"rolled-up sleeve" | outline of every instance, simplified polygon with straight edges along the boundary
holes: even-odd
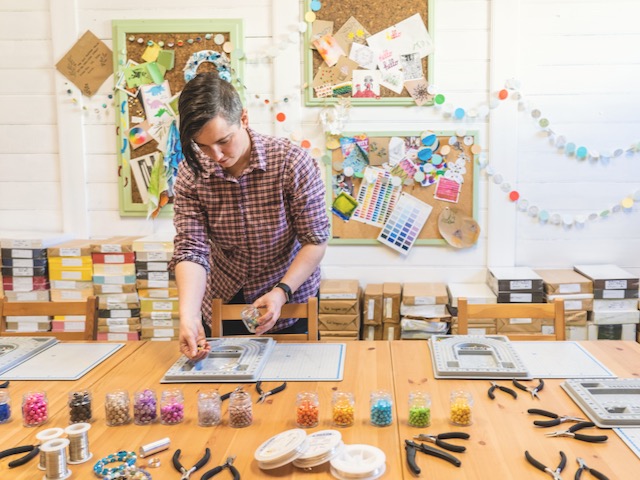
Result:
[[[197,177],[184,161],[180,165],[175,185],[174,210],[174,224],[176,231],[176,235],[174,239],[174,254],[169,266],[172,271],[177,264],[183,261],[189,261],[202,265],[210,273],[210,248],[207,233],[207,221],[204,208],[199,198]]]

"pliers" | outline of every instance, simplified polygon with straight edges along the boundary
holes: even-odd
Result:
[[[9,382],[8,380],[0,384],[0,389],[4,388],[8,388],[9,384],[10,386],[10,380]]]
[[[526,411],[530,414],[540,415],[554,419],[552,420],[536,420],[532,423],[539,427],[549,427],[558,425],[562,423],[569,422],[583,422],[588,421],[584,418],[565,415],[559,415],[552,412],[540,409],[529,409]]]
[[[465,452],[467,447],[451,444],[442,440],[447,439],[469,439],[470,435],[464,432],[448,432],[436,435],[422,434],[415,435],[413,438],[421,441],[425,441],[433,443],[439,447],[453,452],[460,453]]]
[[[40,453],[39,446],[35,445],[27,445],[23,446],[20,446],[0,451],[0,459],[13,455],[24,453],[28,454],[19,458],[8,463],[8,467],[11,468],[17,467],[25,464],[35,457]]]
[[[579,469],[577,471],[575,475],[574,480],[578,480],[581,478],[583,471],[586,471],[592,475],[599,480],[610,480],[607,476],[596,470],[587,466],[583,458],[576,458],[579,465]]]
[[[515,399],[517,399],[517,394],[513,389],[503,386],[500,385],[495,382],[491,381],[491,386],[488,391],[488,395],[490,399],[494,400],[495,396],[494,391],[497,389],[510,395]]]
[[[539,382],[536,387],[532,387],[524,385],[515,379],[512,380],[514,386],[520,390],[527,391],[531,393],[532,399],[535,398],[540,399],[538,392],[542,391],[544,387],[544,380],[539,378]]]
[[[560,474],[565,467],[566,466],[567,458],[564,452],[560,451],[561,460],[556,469],[554,470],[546,466],[531,456],[528,451],[525,451],[525,456],[528,462],[536,468],[552,476],[554,480],[562,480]]]
[[[187,470],[181,463],[179,460],[181,454],[181,450],[179,448],[174,454],[172,460],[173,465],[176,470],[182,474],[179,480],[187,480],[190,478],[191,474],[203,467],[210,459],[210,449],[206,448],[203,456],[194,466]]]
[[[405,448],[407,459],[407,464],[414,475],[419,475],[421,471],[416,462],[416,454],[418,450],[424,453],[447,461],[457,467],[461,467],[461,461],[447,452],[421,443],[417,443],[410,440],[405,440]]]
[[[568,429],[563,431],[558,431],[546,434],[546,436],[563,437],[570,437],[574,439],[591,443],[600,443],[608,441],[608,436],[604,435],[587,435],[574,432],[587,428],[595,427],[595,424],[592,422],[581,422],[572,426]]]
[[[256,403],[263,403],[269,395],[274,395],[282,391],[286,388],[287,384],[288,383],[284,382],[279,386],[271,390],[264,392],[261,387],[262,385],[262,381],[258,381],[255,386],[256,390],[260,396]]]
[[[240,474],[238,470],[233,466],[233,461],[235,460],[235,456],[231,456],[227,458],[225,463],[212,469],[208,471],[203,474],[200,480],[207,480],[213,477],[219,473],[225,468],[228,468],[233,475],[233,480],[240,480]]]

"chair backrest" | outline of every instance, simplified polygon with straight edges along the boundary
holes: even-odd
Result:
[[[318,299],[315,297],[310,297],[307,303],[285,304],[282,308],[280,318],[306,318],[308,323],[307,334],[265,334],[279,341],[317,341],[318,337]],[[228,320],[241,320],[241,311],[249,305],[243,304],[223,304],[221,299],[214,299],[212,303],[212,316],[211,331],[212,337],[222,337],[222,322]]]
[[[553,303],[544,303],[540,304],[528,303],[468,304],[466,298],[458,298],[458,334],[465,336],[468,332],[468,319],[506,319],[521,318],[554,319],[554,334],[507,334],[506,336],[512,340],[565,340],[564,301],[557,298]]]
[[[53,336],[61,340],[95,340],[97,327],[96,320],[98,312],[98,298],[94,296],[89,296],[86,301],[60,302],[32,302],[24,301],[8,302],[5,297],[0,297],[0,336],[26,336],[30,337],[43,336]],[[6,316],[53,316],[57,315],[82,315],[86,317],[85,324],[85,330],[80,332],[6,332],[7,327]]]

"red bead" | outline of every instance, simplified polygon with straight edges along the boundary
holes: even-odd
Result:
[[[515,201],[514,202],[518,200],[520,195],[518,194],[520,193],[514,190],[509,193],[509,197],[511,201]]]
[[[504,100],[508,98],[508,92],[505,88],[498,93],[498,97],[500,100]]]

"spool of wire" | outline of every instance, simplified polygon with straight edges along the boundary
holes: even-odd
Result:
[[[292,462],[295,467],[309,469],[327,462],[336,457],[344,446],[340,432],[336,430],[323,430],[311,434],[307,436],[308,446],[304,453]]]
[[[357,444],[355,445],[345,445],[337,456],[330,460],[330,471],[333,476],[340,480],[350,480],[354,479],[365,480],[374,480],[382,476],[386,469],[386,457],[383,451],[376,447],[368,445]]]
[[[58,427],[46,429],[36,434],[36,437],[40,444],[42,444],[50,440],[54,439],[59,438],[64,434],[64,430]],[[43,451],[40,451],[39,462],[38,468],[44,471],[46,470],[45,455]]]
[[[60,438],[50,440],[41,445],[40,449],[45,455],[45,464],[46,466],[44,479],[49,480],[63,480],[69,477],[71,473],[67,466],[67,452],[66,450],[70,443],[68,439]]]
[[[88,423],[77,423],[71,425],[65,429],[65,432],[68,436],[69,442],[69,455],[68,464],[78,464],[86,462],[92,458],[92,454],[89,448],[88,431],[92,426]]]

